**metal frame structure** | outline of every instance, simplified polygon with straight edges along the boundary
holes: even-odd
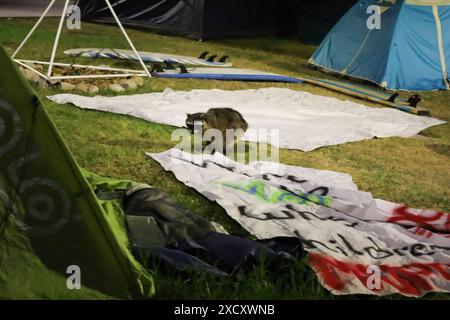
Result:
[[[13,61],[25,68],[30,70],[37,74],[42,78],[48,81],[54,80],[77,79],[109,78],[128,77],[134,75],[151,77],[151,74],[144,62],[137,51],[134,45],[121,23],[109,0],[105,0],[106,3],[116,22],[130,47],[136,56],[143,70],[137,70],[86,65],[61,63],[55,62],[55,58],[59,43],[64,22],[67,17],[67,11],[71,0],[65,0],[64,8],[60,19],[58,28],[53,45],[50,62],[18,59],[15,58],[43,20],[57,0],[50,0],[49,4],[43,13],[18,47],[12,56]],[[53,76],[53,67],[55,66],[70,67],[80,69],[88,69],[115,72],[115,73],[96,75],[79,75]],[[40,72],[29,65],[30,64],[48,65],[48,69],[46,74]]]

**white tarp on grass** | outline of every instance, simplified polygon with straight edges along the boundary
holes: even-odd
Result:
[[[219,90],[174,91],[166,88],[165,92],[125,96],[107,97],[100,96],[88,97],[70,94],[59,94],[48,98],[60,104],[71,103],[82,108],[128,115],[153,122],[181,127],[185,127],[186,113],[204,112],[213,107],[230,107],[240,112],[248,122],[250,129],[263,130],[279,129],[279,147],[309,151],[320,147],[370,139],[374,137],[410,137],[427,128],[444,122],[433,118],[417,116],[389,108],[378,109],[364,106],[356,103],[294,90],[279,88],[269,88],[265,89],[229,91]],[[258,138],[247,134],[243,139],[257,143]]]
[[[335,294],[368,294],[383,295],[397,293],[409,296],[421,296],[429,292],[450,292],[450,215],[438,211],[413,209],[406,206],[374,198],[370,193],[359,191],[349,175],[336,172],[303,168],[265,162],[255,162],[248,165],[239,164],[218,153],[211,156],[193,156],[174,149],[161,153],[148,155],[160,163],[165,170],[172,171],[177,179],[201,193],[211,201],[215,201],[225,209],[227,213],[253,235],[260,239],[282,236],[292,236],[301,238],[308,253],[308,262],[315,271],[321,283]]]

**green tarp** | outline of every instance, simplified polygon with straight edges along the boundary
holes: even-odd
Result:
[[[23,299],[148,298],[155,292],[152,277],[133,257],[128,248],[128,240],[122,211],[112,202],[99,202],[93,191],[42,105],[22,78],[4,50],[0,48],[0,299]],[[81,289],[69,290],[66,283],[68,266],[78,266],[81,271]]]

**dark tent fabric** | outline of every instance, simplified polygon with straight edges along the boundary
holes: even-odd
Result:
[[[304,43],[319,44],[325,37],[332,28],[339,20],[358,0],[291,0],[290,5],[295,21],[300,38]]]
[[[300,35],[301,40],[308,43],[319,44],[334,25],[352,5],[356,3],[356,0],[244,0],[119,0],[110,1],[122,23],[128,27],[148,29],[156,32],[186,37],[201,40],[208,40],[226,37],[253,36],[287,36]],[[79,5],[82,11],[82,18],[86,21],[105,23],[114,23],[113,17],[107,7],[104,0],[80,0]]]
[[[175,0],[119,0],[121,1],[110,1],[124,26],[149,29],[153,31],[201,40],[213,39],[230,36],[261,36],[274,35],[276,18],[274,14],[275,1],[271,0]],[[105,23],[115,23],[111,14],[103,0],[80,0],[78,4],[81,8],[83,20],[87,21]]]

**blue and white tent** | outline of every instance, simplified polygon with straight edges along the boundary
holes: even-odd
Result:
[[[450,67],[450,0],[361,0],[348,11],[328,34],[310,60],[310,63],[327,70],[371,81],[387,89],[396,90],[419,91],[443,89],[450,89],[449,74],[446,67]],[[373,5],[379,6],[379,29],[375,28],[369,22],[372,15],[371,10]]]

